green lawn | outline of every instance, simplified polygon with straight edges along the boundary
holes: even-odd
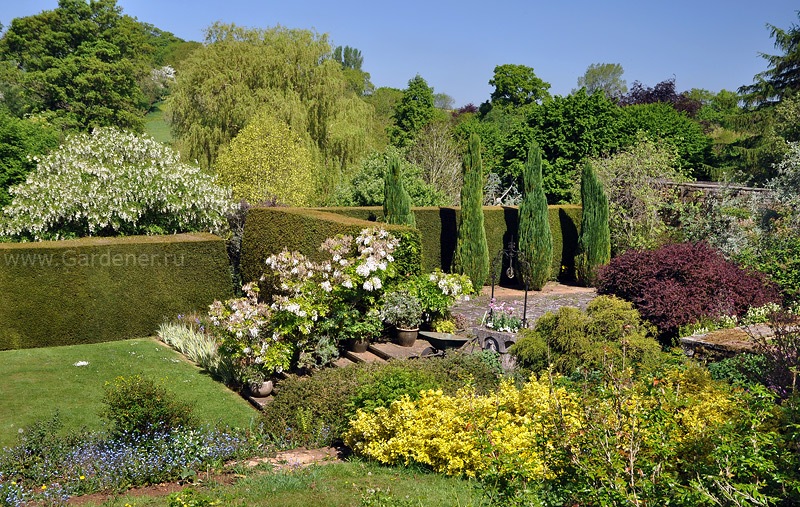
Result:
[[[92,430],[101,429],[105,421],[97,415],[102,406],[105,383],[118,376],[143,375],[161,382],[180,399],[192,403],[197,416],[205,423],[247,427],[259,418],[258,412],[245,400],[205,374],[181,355],[152,338],[84,345],[4,351],[0,351],[0,362],[3,374],[0,392],[0,447],[14,444],[20,430],[41,419],[50,418],[57,409],[67,430],[84,426]],[[81,362],[89,362],[84,366],[75,366]]]
[[[159,102],[154,104],[150,112],[145,115],[145,132],[156,140],[164,144],[171,145],[174,141],[171,131],[170,126],[165,117],[165,112],[163,108],[164,102]]]
[[[481,491],[474,482],[436,474],[398,468],[392,468],[356,461],[336,464],[319,465],[291,472],[271,473],[253,473],[231,485],[224,486],[211,484],[193,488],[224,506],[307,507],[314,506],[337,507],[353,506],[412,507],[476,507],[489,504],[482,496]],[[88,507],[92,506],[115,507],[159,507],[168,505],[166,496],[145,496],[128,493],[102,503],[82,504]]]

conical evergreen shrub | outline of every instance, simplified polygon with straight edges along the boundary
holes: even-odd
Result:
[[[482,208],[483,200],[484,178],[480,151],[481,147],[479,135],[472,133],[468,141],[468,150],[465,156],[463,166],[464,181],[461,192],[461,212],[458,225],[458,234],[452,269],[453,272],[468,275],[474,287],[479,290],[487,280],[489,272],[489,255]]]
[[[396,224],[407,225],[412,227],[416,227],[415,217],[411,209],[411,203],[410,196],[404,188],[401,176],[401,162],[397,153],[390,153],[388,160],[387,168],[384,178],[384,200],[383,209],[386,222],[390,224]]]
[[[608,202],[602,184],[597,177],[590,163],[585,162],[582,170],[581,183],[582,217],[580,237],[578,243],[578,253],[575,260],[576,271],[578,282],[586,286],[592,286],[596,284],[598,267],[610,263],[611,249]]]
[[[528,269],[523,273],[529,289],[540,290],[550,278],[553,248],[553,241],[548,218],[548,210],[547,201],[542,182],[541,157],[541,150],[534,141],[529,148],[527,161],[524,167],[523,178],[523,199],[519,207],[519,249],[528,264]]]

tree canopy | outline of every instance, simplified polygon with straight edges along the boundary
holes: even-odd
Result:
[[[787,31],[771,24],[766,24],[770,31],[770,35],[774,40],[774,47],[779,50],[780,54],[760,54],[768,63],[769,69],[755,75],[753,84],[740,87],[739,92],[745,95],[745,99],[749,104],[762,105],[769,105],[781,100],[785,96],[800,89],[800,25],[793,23]],[[800,10],[795,12],[800,20]]]
[[[400,102],[396,104],[393,115],[395,123],[389,133],[392,144],[401,147],[410,145],[418,132],[434,118],[435,114],[434,91],[420,75],[417,75],[408,82],[408,86],[404,91]]]
[[[236,200],[244,200],[254,205],[266,201],[274,201],[293,206],[306,206],[312,204],[314,189],[315,168],[311,152],[300,137],[292,131],[286,123],[271,116],[270,111],[263,111],[256,114],[228,145],[221,149],[216,165],[217,173],[222,184],[230,187]]]
[[[172,113],[172,126],[186,155],[198,160],[203,167],[213,166],[220,148],[229,143],[258,110],[268,109],[273,116],[283,121],[311,147],[325,183],[317,190],[323,194],[332,190],[343,177],[345,170],[367,153],[372,142],[370,136],[373,125],[373,109],[349,90],[341,63],[331,58],[331,48],[326,36],[309,31],[283,28],[253,29],[217,23],[207,30],[206,45],[192,53],[184,62],[169,100]]]
[[[535,102],[539,103],[551,97],[548,89],[552,86],[536,76],[533,68],[524,65],[504,64],[495,67],[493,77],[488,83],[496,88],[491,95],[491,105],[498,105],[521,106]]]
[[[140,23],[130,16],[123,15],[115,0],[59,0],[58,8],[35,15],[14,19],[0,41],[0,58],[7,66],[1,77],[5,87],[15,89],[19,113],[47,113],[53,115],[64,127],[83,129],[101,126],[113,126],[142,130],[144,110],[149,106],[141,90],[141,83],[148,78],[157,58],[164,58],[168,47],[181,41],[171,34]]]
[[[583,76],[579,77],[577,83],[579,88],[585,88],[588,94],[592,94],[599,91],[605,93],[607,97],[614,99],[618,99],[627,92],[627,83],[622,77],[624,71],[621,65],[617,63],[599,63],[590,65]]]

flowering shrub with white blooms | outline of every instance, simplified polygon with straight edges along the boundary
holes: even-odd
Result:
[[[24,240],[61,239],[88,236],[104,236],[183,232],[205,230],[215,232],[225,224],[224,214],[233,207],[229,191],[217,185],[213,177],[196,167],[182,163],[177,153],[151,138],[111,128],[98,128],[92,134],[82,133],[68,137],[62,146],[38,160],[37,168],[29,174],[26,182],[11,188],[12,203],[4,208],[0,222],[0,234]]]
[[[450,318],[450,307],[458,300],[468,300],[474,289],[470,279],[467,275],[459,274],[447,274],[438,269],[429,274],[421,274],[407,280],[400,287],[415,296],[422,303],[424,321],[431,323],[437,320]]]
[[[260,383],[273,375],[289,368],[294,350],[293,344],[280,339],[269,330],[271,312],[269,306],[258,301],[258,287],[253,284],[247,284],[242,287],[247,297],[229,299],[224,302],[216,301],[210,305],[209,314],[212,326],[209,330],[218,342],[218,353],[229,358],[234,367],[234,375],[240,384]]]
[[[326,259],[319,262],[312,262],[300,253],[284,251],[267,259],[268,272],[262,278],[262,283],[275,293],[270,323],[274,335],[297,344],[303,361],[303,354],[314,354],[318,339],[325,337],[337,341],[350,338],[367,339],[378,336],[383,328],[377,309],[377,303],[387,286],[397,275],[393,254],[400,241],[382,228],[363,229],[357,237],[342,235],[324,241],[319,250],[327,253]]]

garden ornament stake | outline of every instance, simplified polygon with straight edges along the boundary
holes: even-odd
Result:
[[[492,261],[491,266],[491,277],[492,281],[491,290],[491,299],[494,300],[494,292],[495,286],[498,282],[497,278],[507,260],[508,266],[505,272],[507,278],[512,279],[519,273],[524,287],[524,299],[522,323],[522,328],[527,327],[527,299],[529,286],[528,279],[528,275],[530,267],[525,257],[524,253],[517,249],[512,237],[507,247],[499,251]],[[490,317],[493,311],[491,307],[489,313]],[[515,272],[514,265],[516,262],[517,268]]]

